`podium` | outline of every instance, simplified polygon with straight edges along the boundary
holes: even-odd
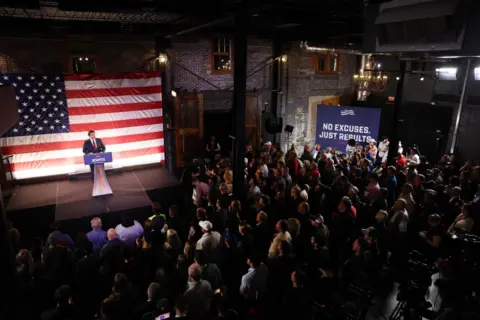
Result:
[[[112,194],[112,191],[106,176],[104,167],[104,163],[112,162],[112,152],[108,152],[104,153],[96,153],[88,154],[84,155],[84,165],[94,165],[94,171],[93,169],[94,177],[94,182],[92,194],[93,197],[104,195]]]

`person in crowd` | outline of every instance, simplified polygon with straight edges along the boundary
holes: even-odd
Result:
[[[277,233],[273,239],[273,240],[270,246],[268,255],[270,259],[276,256],[277,257],[279,244],[283,241],[287,241],[287,242],[291,243],[292,239],[291,235],[288,231],[288,221],[286,220],[281,220],[279,221],[278,221],[275,227]]]
[[[188,234],[186,231],[188,230],[188,221],[181,217],[179,213],[179,209],[177,205],[172,205],[169,209],[169,216],[167,224],[167,229],[172,229],[176,231],[179,237],[181,242],[183,243],[187,240]]]
[[[240,294],[248,300],[259,300],[263,299],[266,295],[267,291],[267,286],[268,268],[257,256],[253,255],[247,259],[247,263],[249,267],[248,272],[242,276],[240,288]]]
[[[212,298],[214,293],[209,282],[201,278],[202,271],[201,270],[201,266],[194,262],[188,269],[188,274],[189,278],[186,291],[185,290],[184,296],[188,309],[189,318],[196,319],[203,319],[208,313],[210,309],[211,305]]]
[[[219,143],[217,141],[215,136],[212,136],[210,139],[209,143],[207,144],[205,149],[207,153],[207,157],[213,161],[215,157],[215,155],[221,151],[221,147]]]
[[[462,207],[461,212],[455,219],[453,223],[450,225],[448,229],[448,233],[452,234],[461,233],[468,233],[472,231],[474,225],[474,221],[471,215],[473,211],[473,207],[471,203],[465,203]]]
[[[320,213],[315,219],[312,224],[316,229],[315,232],[315,234],[323,238],[328,240],[330,235],[328,227],[325,223],[324,218]]]
[[[222,286],[222,275],[220,270],[218,266],[214,263],[208,263],[207,258],[205,254],[202,250],[196,250],[194,259],[195,263],[199,265],[201,269],[201,278],[209,283],[211,287],[214,291],[218,289]]]
[[[319,161],[321,154],[321,148],[320,144],[316,144],[313,151],[312,152],[312,156],[314,160],[315,164],[316,163]]]
[[[383,137],[378,146],[378,154],[377,159],[383,163],[386,162],[388,156],[389,146],[390,143],[388,138],[387,137]]]
[[[284,315],[286,319],[302,319],[304,320],[311,319],[312,302],[311,296],[308,290],[307,285],[307,275],[303,270],[298,268],[291,273],[291,290],[285,295],[283,303]]]
[[[203,250],[205,253],[207,261],[212,262],[216,262],[220,261],[220,257],[223,246],[223,242],[222,237],[217,231],[213,231],[213,224],[209,221],[201,221],[197,224],[200,226],[202,233],[201,237],[196,244],[196,250]]]
[[[137,319],[142,319],[144,315],[152,312],[156,310],[157,304],[161,297],[160,298],[161,289],[159,284],[155,282],[153,282],[148,286],[147,293],[147,300],[143,303],[137,306],[134,311],[134,318]]]
[[[103,257],[111,253],[119,254],[122,249],[123,249],[124,245],[124,243],[118,236],[115,229],[112,228],[107,231],[107,241],[101,249],[100,253],[100,257]]]
[[[400,282],[412,272],[408,261],[412,255],[423,255],[427,264],[435,263],[460,285],[453,292],[464,298],[461,287],[469,277],[467,256],[471,251],[459,248],[479,234],[478,226],[474,221],[480,205],[480,169],[470,160],[463,167],[458,164],[458,156],[446,157],[436,164],[435,159],[420,157],[417,165],[415,155],[410,154],[408,163],[400,157],[396,167],[383,164],[385,138],[376,152],[374,144],[361,144],[345,153],[329,148],[323,153],[317,145],[309,157],[305,151],[299,161],[294,145],[285,155],[279,145],[259,143],[246,148],[245,197],[232,192],[232,158],[215,153],[205,166],[202,159],[193,161],[192,174],[195,190],[181,205],[168,197],[169,207],[152,204],[153,215],[145,220],[141,233],[135,221],[148,217],[141,208],[128,216],[120,215],[121,222],[116,231],[105,219],[103,233],[101,219],[91,220],[92,231],[69,222],[69,233],[56,224],[48,238],[8,225],[7,234],[15,253],[15,280],[19,287],[10,292],[14,304],[7,319],[65,319],[152,320],[164,317],[200,320],[213,318],[226,319],[340,318],[353,289],[382,297],[390,275]],[[70,233],[76,236],[73,243]]]
[[[118,237],[121,240],[128,246],[134,247],[136,243],[136,239],[143,237],[143,226],[137,221],[132,218],[130,214],[124,213],[121,217],[121,223],[116,226],[115,230]]]
[[[194,190],[193,195],[192,197],[194,201],[193,201],[196,206],[199,207],[203,204],[201,203],[208,200],[209,187],[206,183],[199,180],[194,180],[193,183]]]
[[[418,154],[418,152],[416,148],[410,148],[408,157],[407,158],[407,164],[410,166],[416,166],[420,164],[420,158]]]
[[[428,245],[427,249],[427,253],[432,256],[438,255],[439,250],[442,240],[446,233],[442,223],[441,215],[437,214],[431,214],[428,218],[429,230],[425,232],[425,231],[419,233],[420,238]]]
[[[166,240],[164,246],[165,246],[165,250],[173,257],[177,257],[181,252],[183,247],[182,243],[176,231],[172,229],[168,229],[167,233],[166,234]]]
[[[401,167],[399,168],[404,168],[406,167],[408,162],[406,156],[399,152],[397,155],[397,166]]]
[[[53,231],[49,234],[46,241],[46,247],[60,245],[65,246],[73,250],[75,246],[73,240],[70,235],[69,235],[63,231],[62,225],[58,222],[54,222],[51,227]]]
[[[43,320],[60,320],[79,319],[75,311],[73,301],[73,292],[71,287],[67,285],[63,285],[57,289],[55,293],[55,299],[57,303],[57,306],[42,313],[41,318]]]
[[[100,218],[98,217],[94,217],[91,221],[91,226],[92,230],[91,231],[87,233],[88,240],[92,243],[93,247],[94,252],[99,252],[100,250],[106,242],[107,240],[107,233],[102,228],[102,222]]]
[[[314,158],[311,152],[310,151],[310,147],[307,143],[304,147],[304,150],[301,156],[300,160],[303,162],[306,160],[310,162],[310,163],[314,161]]]
[[[411,184],[407,183],[402,187],[402,191],[400,195],[399,194],[399,199],[403,199],[406,203],[407,207],[406,206],[407,211],[410,216],[414,214],[416,206],[415,199],[414,201],[413,194],[413,187]]]

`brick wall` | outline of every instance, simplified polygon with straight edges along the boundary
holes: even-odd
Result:
[[[293,45],[291,50],[288,53],[288,66],[287,73],[288,81],[284,80],[286,94],[283,112],[284,124],[288,124],[294,126],[294,130],[290,138],[282,133],[281,140],[282,147],[287,148],[287,144],[296,143],[297,151],[301,153],[305,144],[314,145],[314,134],[313,136],[307,132],[310,123],[310,132],[315,132],[316,122],[316,112],[311,112],[310,108],[316,108],[316,104],[310,104],[309,101],[311,97],[322,97],[341,96],[352,93],[354,89],[353,76],[356,70],[356,57],[353,55],[342,55],[340,69],[340,73],[333,75],[324,75],[316,74],[314,69],[312,57],[314,53],[306,52],[301,49],[299,45]]]
[[[170,58],[172,76],[175,88],[181,87],[189,91],[198,90],[198,91],[217,90],[231,90],[233,87],[233,74],[211,74],[210,56],[211,50],[211,41],[203,39],[201,40],[185,42],[174,42],[171,49],[167,52]],[[259,89],[268,87],[268,74],[269,76],[268,60],[272,54],[271,44],[268,42],[257,40],[250,40],[248,44],[247,61],[247,74],[251,75],[247,78],[247,90]],[[257,69],[259,71],[254,73]]]
[[[71,56],[77,54],[82,54],[93,56],[96,62],[96,72],[107,73],[144,71],[151,69],[151,65],[150,61],[155,58],[155,44],[153,40],[150,42],[146,41],[110,40],[99,40],[91,38],[43,39],[13,39],[0,39],[0,72],[25,72],[48,73],[69,73],[71,70]]]
[[[339,75],[319,75],[315,74],[310,53],[304,52],[296,42],[287,53],[287,62],[282,70],[283,74],[282,85],[283,94],[279,95],[278,106],[278,116],[284,117],[284,124],[294,125],[295,129],[288,142],[296,143],[300,150],[305,143],[312,143],[313,139],[306,139],[308,125],[317,120],[309,116],[309,101],[310,97],[327,96],[339,96],[352,93],[353,89],[353,77],[356,61],[355,56],[343,56]],[[174,87],[183,88],[189,91],[231,90],[233,86],[233,75],[218,75],[210,73],[210,40],[197,40],[186,42],[174,42],[168,53],[171,60],[170,72]],[[247,90],[257,89],[263,98],[259,108],[267,108],[270,99],[269,78],[271,67],[268,61],[272,54],[272,47],[270,42],[250,39],[248,45],[247,72],[250,76],[247,80]],[[231,108],[231,104],[212,101],[204,101],[204,109],[218,109],[220,105],[224,108]],[[282,133],[280,140],[282,147],[286,149],[287,137]],[[262,130],[267,140],[273,138]]]

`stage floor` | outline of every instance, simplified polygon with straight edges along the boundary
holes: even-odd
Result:
[[[54,207],[54,221],[77,219],[86,216],[99,215],[111,212],[116,212],[136,208],[150,206],[152,201],[150,191],[178,186],[180,185],[179,180],[164,168],[153,168],[109,174],[108,179],[114,194],[92,198],[93,183],[90,179],[54,181],[20,186],[14,189],[6,208],[9,216],[17,212],[37,208]]]

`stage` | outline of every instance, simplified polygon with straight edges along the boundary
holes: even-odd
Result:
[[[70,232],[83,231],[89,231],[89,220],[94,216],[101,216],[105,227],[114,227],[119,221],[120,212],[130,212],[140,222],[151,214],[151,201],[158,201],[165,208],[173,204],[182,204],[184,200],[182,187],[176,177],[165,168],[152,168],[137,170],[124,170],[120,172],[108,172],[107,177],[114,194],[92,198],[92,192],[93,182],[88,178],[73,180],[62,180],[23,185],[18,186],[13,190],[12,195],[6,206],[8,220],[22,233],[31,236],[43,236],[48,234],[50,225],[55,221],[60,221],[63,228]]]

